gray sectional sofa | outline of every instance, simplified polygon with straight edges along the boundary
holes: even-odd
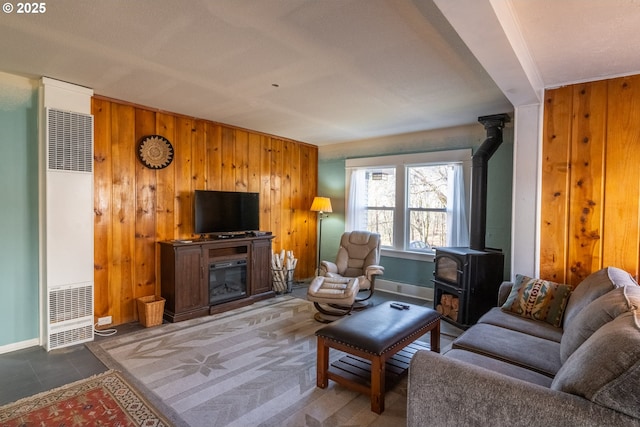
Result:
[[[450,350],[442,354],[422,350],[413,357],[409,371],[407,426],[493,426],[536,425],[561,426],[640,426],[640,287],[627,272],[613,267],[608,267],[590,275],[566,296],[559,326],[529,317],[531,313],[515,313],[504,308],[505,303],[516,296],[521,276],[515,282],[504,282],[500,288],[497,306],[483,316],[477,323],[455,339]]]

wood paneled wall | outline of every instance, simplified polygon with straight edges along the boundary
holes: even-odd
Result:
[[[637,280],[640,268],[640,75],[573,85],[547,91],[545,95],[542,168],[541,233],[540,276],[549,280],[576,285],[591,272],[607,266],[619,267],[631,273]]]
[[[315,146],[221,124],[153,110],[95,96],[92,103],[92,112],[95,117],[95,195],[95,317],[111,315],[115,325],[136,320],[135,298],[159,293],[159,263],[158,241],[193,237],[193,215],[192,196],[195,189],[260,192],[260,228],[264,231],[272,231],[275,236],[273,243],[274,250],[293,250],[298,260],[296,278],[312,277],[315,268],[317,216],[308,210],[317,190],[318,151]],[[137,159],[135,151],[137,143],[144,135],[160,134],[172,142],[175,154],[172,164],[163,169],[153,170],[144,167]]]

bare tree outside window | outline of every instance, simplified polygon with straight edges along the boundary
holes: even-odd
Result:
[[[394,212],[396,204],[396,177],[395,168],[380,168],[367,170],[366,178],[367,230],[379,233],[381,237],[381,245],[392,247],[394,242]]]
[[[419,166],[407,167],[407,203],[408,245],[410,250],[431,252],[435,246],[444,246],[446,242],[447,230],[447,215],[446,211],[447,201],[448,176],[447,165],[435,165],[431,166]]]

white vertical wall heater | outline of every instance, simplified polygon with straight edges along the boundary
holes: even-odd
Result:
[[[46,107],[45,102],[45,146],[43,151],[45,167],[41,174],[41,249],[42,256],[41,263],[43,298],[42,304],[45,348],[50,350],[93,340],[94,305],[93,170],[93,116],[86,114]]]

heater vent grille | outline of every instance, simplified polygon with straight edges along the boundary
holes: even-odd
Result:
[[[49,323],[52,324],[81,318],[89,316],[93,316],[93,289],[91,285],[77,287],[58,289],[49,291]]]
[[[80,326],[75,328],[49,334],[49,350],[83,342],[93,340],[93,325],[87,324],[88,325]]]
[[[92,340],[93,336],[93,285],[84,284],[51,289],[48,292],[48,302],[49,316],[47,339],[47,349],[50,350]]]
[[[47,144],[48,156],[48,169],[53,170],[58,170],[84,172],[93,172],[93,116],[89,115],[52,109],[47,109],[48,124],[47,128],[48,132]]]

